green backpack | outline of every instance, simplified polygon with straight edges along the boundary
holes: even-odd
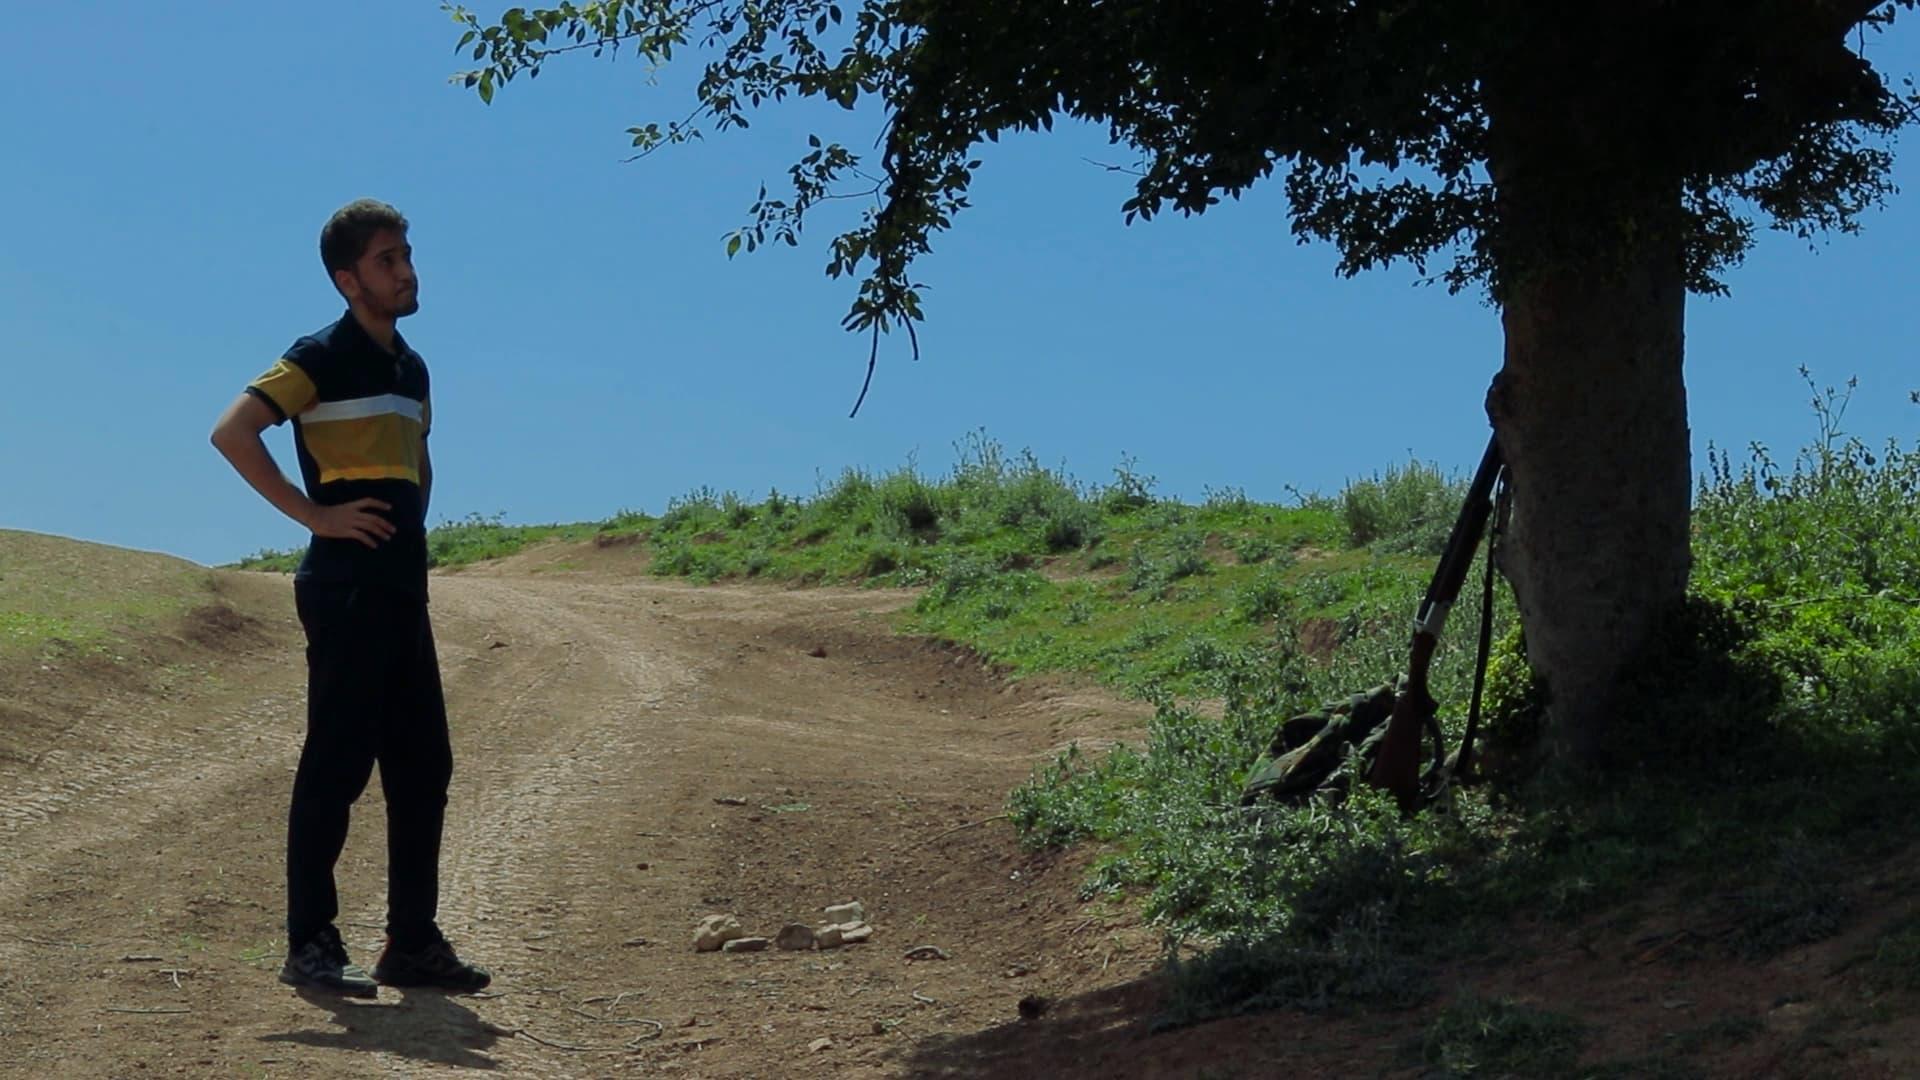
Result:
[[[1356,777],[1370,777],[1375,784],[1392,790],[1405,813],[1445,797],[1456,774],[1470,766],[1491,640],[1495,559],[1506,495],[1505,466],[1498,442],[1491,438],[1415,619],[1409,674],[1283,722],[1251,769],[1241,792],[1242,807],[1266,798],[1298,805],[1316,797],[1331,804],[1342,800]],[[1461,746],[1449,760],[1428,687],[1428,672],[1447,614],[1459,594],[1488,522],[1492,521],[1482,596],[1478,647],[1471,700]],[[1402,723],[1402,737],[1418,741],[1421,727],[1433,742],[1433,757],[1423,776],[1415,771],[1418,747],[1396,744],[1378,771],[1374,763],[1392,725],[1388,724],[1400,693],[1409,693],[1409,709],[1417,709],[1418,727]]]
[[[1268,750],[1257,760],[1242,788],[1241,805],[1250,805],[1264,797],[1285,803],[1302,803],[1320,791],[1331,801],[1338,801],[1353,778],[1364,773],[1394,705],[1397,685],[1388,683],[1286,720],[1276,731]]]

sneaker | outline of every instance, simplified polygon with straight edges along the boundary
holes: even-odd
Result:
[[[404,951],[395,947],[390,937],[372,972],[372,978],[382,984],[399,987],[427,987],[459,992],[474,992],[490,985],[491,977],[487,970],[459,959],[450,944],[442,937],[436,936],[431,942],[416,950]]]
[[[377,996],[377,984],[364,970],[350,961],[338,930],[329,926],[300,947],[289,952],[278,979],[289,986],[317,989],[349,996],[370,998]]]

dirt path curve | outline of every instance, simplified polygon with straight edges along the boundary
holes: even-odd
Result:
[[[688,586],[652,580],[610,558],[584,571],[514,562],[436,578],[433,608],[455,737],[456,772],[443,865],[442,926],[463,949],[496,971],[495,987],[480,998],[385,991],[375,1004],[304,997],[278,985],[283,823],[304,700],[290,597],[282,580],[230,574],[231,619],[214,662],[169,665],[167,679],[81,666],[2,693],[67,720],[64,733],[30,761],[0,760],[0,1076],[346,1076],[484,1071],[518,1077],[656,1074],[745,1077],[1003,1075],[1018,999],[1122,984],[1156,957],[1124,919],[1073,900],[1077,871],[1019,851],[997,815],[1008,792],[1052,746],[1137,725],[1138,710],[1054,683],[1009,687],[958,651],[892,635],[884,616],[910,599],[898,592]],[[790,921],[818,922],[823,905],[859,898],[878,931],[872,943],[825,953],[693,954],[691,931],[702,914],[728,911],[766,937]],[[364,963],[376,953],[384,891],[383,815],[376,781],[360,806],[340,871],[347,942]],[[907,960],[908,948],[937,944],[950,960]]]

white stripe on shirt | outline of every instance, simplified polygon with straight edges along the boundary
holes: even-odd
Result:
[[[298,416],[303,423],[314,423],[358,419],[393,414],[417,421],[421,421],[421,402],[395,393],[369,397],[320,403]]]

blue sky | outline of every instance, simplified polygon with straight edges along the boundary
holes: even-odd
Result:
[[[845,467],[947,469],[958,441],[974,430],[1098,483],[1128,454],[1168,494],[1197,499],[1211,486],[1279,502],[1290,486],[1327,491],[1410,456],[1469,471],[1487,435],[1482,394],[1501,357],[1496,312],[1474,299],[1418,285],[1410,270],[1339,280],[1329,248],[1294,244],[1274,186],[1200,217],[1122,226],[1128,181],[1083,159],[1124,160],[1093,131],[1074,128],[988,147],[971,209],[919,269],[930,288],[919,364],[907,363],[905,338],[885,342],[874,391],[850,420],[867,344],[838,328],[852,288],[821,273],[836,218],[816,220],[800,247],[725,258],[723,243],[764,182],[775,188],[812,131],[870,143],[874,118],[801,104],[763,112],[752,127],[625,164],[628,125],[684,115],[688,68],[668,69],[653,86],[638,63],[577,59],[507,88],[490,108],[449,82],[458,30],[432,0],[373,0],[317,6],[226,2],[163,5],[68,1],[14,21],[15,54],[0,70],[0,199],[10,218],[0,253],[0,524],[222,563],[263,547],[296,547],[305,535],[251,492],[205,441],[211,422],[232,396],[297,337],[334,319],[343,307],[318,264],[317,230],[334,207],[363,194],[390,200],[411,217],[424,306],[402,328],[435,373],[435,520],[501,513],[510,522],[597,519],[627,507],[655,512],[694,487],[807,494]],[[1914,440],[1920,312],[1911,300],[1920,232],[1918,190],[1868,218],[1865,235],[1807,244],[1771,234],[1732,277],[1733,299],[1690,302],[1688,380],[1695,451],[1761,440],[1787,455],[1815,431],[1797,366],[1826,382],[1860,378],[1847,429],[1874,440]],[[1884,68],[1920,70],[1920,18],[1871,45]],[[280,427],[268,445],[294,476],[290,432]],[[1920,163],[1907,156],[1897,179],[1920,189]]]

